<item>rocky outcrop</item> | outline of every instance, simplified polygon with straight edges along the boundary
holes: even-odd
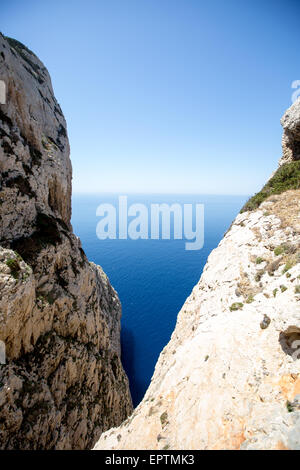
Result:
[[[0,339],[5,343],[7,364],[0,367],[0,449],[82,449],[92,447],[103,431],[122,422],[132,410],[128,381],[121,364],[120,355],[120,303],[117,295],[100,267],[88,262],[79,240],[72,232],[70,221],[71,211],[71,167],[66,125],[61,109],[54,96],[49,75],[45,67],[35,55],[20,43],[0,35],[0,79],[6,83],[7,103],[0,106]]]
[[[282,118],[281,123],[284,130],[282,140],[283,155],[280,164],[288,162],[300,160],[300,100],[298,99],[289,109]]]
[[[298,164],[298,148],[300,113],[300,100],[283,117],[284,134],[289,140],[284,140],[283,152],[285,161],[266,187],[237,217],[222,241],[210,255],[201,278],[179,313],[176,327],[169,343],[161,353],[150,385],[143,400],[130,417],[119,427],[108,431],[102,435],[95,449],[300,449],[300,196],[300,176]]]

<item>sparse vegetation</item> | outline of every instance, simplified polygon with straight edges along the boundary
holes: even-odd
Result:
[[[160,417],[160,421],[163,428],[168,424],[168,414],[166,410]]]
[[[288,260],[290,261],[286,261],[288,262],[286,263],[282,273],[284,274],[285,273],[291,269],[296,263],[291,260]]]
[[[249,295],[247,299],[246,298],[246,303],[249,304],[253,302],[254,300],[254,296],[253,295]]]
[[[6,264],[9,268],[11,272],[11,275],[16,279],[18,279],[19,278],[20,266],[18,259],[14,258],[9,258],[6,262]]]
[[[266,184],[261,191],[252,197],[244,206],[240,212],[251,211],[257,209],[261,204],[265,200],[272,195],[279,194],[291,189],[300,189],[300,161],[294,161],[289,163],[284,164],[277,170],[275,174]]]
[[[296,294],[300,294],[300,285],[297,285],[295,288],[295,292]]]
[[[289,401],[288,402],[287,400],[286,405],[288,412],[293,412],[294,410],[292,403]]]
[[[282,244],[281,246],[276,247],[274,250],[275,257],[276,256],[278,256],[284,253],[284,249]]]
[[[273,290],[273,294],[274,298],[276,297],[278,290],[278,288],[276,288]]]
[[[277,271],[281,265],[285,265],[283,269],[282,274],[286,274],[286,278],[291,278],[291,274],[287,272],[295,265],[300,262],[300,248],[299,244],[283,244],[274,248],[273,252],[277,258],[273,261],[269,262],[266,269],[269,275],[272,276],[274,275],[275,271]]]
[[[274,254],[277,256],[284,254],[292,254],[296,252],[297,248],[295,245],[289,244],[284,244],[277,246],[274,250]]]
[[[263,258],[259,257],[257,257],[255,261],[256,264],[260,264],[264,262],[265,260]]]
[[[282,293],[286,291],[287,289],[287,287],[283,285],[281,285],[280,288]]]
[[[230,310],[231,312],[234,311],[241,310],[243,308],[244,304],[240,302],[236,302],[234,303],[230,306]]]

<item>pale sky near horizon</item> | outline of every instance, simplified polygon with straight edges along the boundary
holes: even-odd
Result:
[[[298,56],[300,2],[296,0],[210,0],[80,0],[1,0],[0,16],[1,20],[0,30],[6,35],[18,39],[38,55],[50,72],[55,93],[66,117],[71,148],[74,192],[112,192],[222,194],[251,194],[257,192],[276,166],[281,153],[281,116],[291,104],[292,82],[300,79]]]

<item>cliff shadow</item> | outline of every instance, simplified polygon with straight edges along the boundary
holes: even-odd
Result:
[[[138,375],[136,368],[135,362],[136,352],[136,347],[134,335],[132,331],[126,327],[122,325],[121,332],[121,358],[123,366],[129,380],[130,391],[134,407],[135,407],[139,404],[143,397],[149,384],[144,383],[143,381],[139,380]]]

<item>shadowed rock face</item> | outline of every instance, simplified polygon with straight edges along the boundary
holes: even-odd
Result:
[[[288,110],[283,117],[281,121],[284,130],[282,139],[283,155],[280,164],[293,161],[300,160],[300,100],[298,99]]]
[[[92,447],[103,431],[122,422],[132,410],[128,381],[121,364],[120,355],[120,328],[121,306],[117,295],[100,267],[88,262],[79,240],[73,233],[70,222],[71,212],[71,182],[72,174],[66,125],[61,109],[54,96],[48,72],[38,58],[22,44],[0,35],[0,79],[5,81],[7,90],[7,103],[0,106],[0,338],[6,345],[7,365],[0,365],[0,449],[83,449]]]
[[[103,434],[94,449],[300,449],[300,200],[300,186],[294,180],[299,173],[291,174],[289,169],[284,177],[293,179],[292,189],[281,191],[267,198],[254,210],[239,214],[218,247],[211,253],[200,280],[179,313],[176,327],[169,343],[161,353],[150,385],[143,400],[131,416],[119,427]],[[283,161],[298,171],[293,162],[299,159],[298,146],[300,139],[300,99],[284,116],[282,122],[284,128]]]

